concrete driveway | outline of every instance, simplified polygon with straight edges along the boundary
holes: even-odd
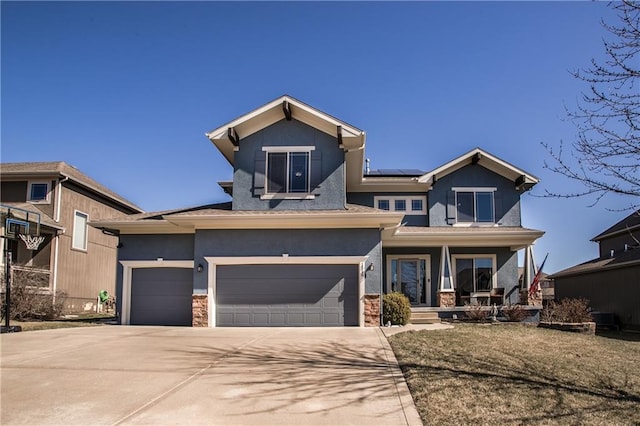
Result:
[[[194,424],[363,425],[416,425],[421,423],[395,358],[379,328],[230,328],[210,329],[162,327],[103,326],[5,334],[1,335],[1,424],[109,425],[130,424]]]

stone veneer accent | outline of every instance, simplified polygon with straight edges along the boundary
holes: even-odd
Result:
[[[543,302],[542,291],[540,290],[533,295],[529,295],[529,291],[525,289],[520,291],[520,304],[528,306],[542,306]]]
[[[455,307],[455,302],[456,298],[455,296],[455,292],[450,291],[444,292],[440,292],[440,290],[437,294],[437,300],[438,306],[446,308]]]
[[[208,295],[194,294],[192,296],[192,327],[208,327]]]
[[[366,327],[376,327],[380,325],[380,304],[381,296],[377,294],[365,294],[364,299],[364,323]]]

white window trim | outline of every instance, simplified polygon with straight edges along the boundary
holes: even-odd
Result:
[[[497,254],[451,254],[452,272],[453,276],[457,279],[457,259],[465,259],[488,258],[492,258],[492,267],[493,271],[492,278],[492,289],[497,288]],[[484,292],[472,292],[471,296],[480,295],[486,295],[490,293],[490,291],[486,291]],[[455,289],[457,290],[457,281]]]
[[[389,290],[392,282],[392,260],[425,260],[426,298],[427,301],[431,301],[431,256],[427,254],[401,254],[395,255],[386,255],[387,277],[387,290]],[[428,304],[431,302],[426,302]]]
[[[427,203],[426,196],[374,196],[374,207],[378,209],[378,200],[389,200],[389,211],[395,212],[395,202],[398,200],[404,200],[405,202],[406,210],[397,210],[403,212],[408,215],[421,215],[427,213],[426,206]],[[418,211],[414,210],[411,210],[413,200],[422,200],[422,210]]]
[[[78,210],[74,210],[73,221],[73,233],[71,237],[71,248],[78,251],[87,252],[88,250],[88,242],[89,226],[88,227],[89,220],[89,215],[82,211]],[[75,246],[75,236],[77,231],[76,226],[76,218],[78,214],[85,216],[86,220],[85,224],[84,237],[84,247],[79,247]]]
[[[498,189],[494,187],[453,187],[452,189],[455,193],[455,200],[454,198],[456,218],[454,226],[458,226],[462,227],[469,226],[496,226],[495,197],[495,193]],[[474,221],[470,222],[460,222],[458,218],[458,192],[470,192],[474,194],[473,199],[474,207],[473,205],[474,213]],[[480,222],[475,220],[477,215],[477,207],[476,194],[479,192],[492,193],[492,221],[486,221]]]
[[[289,256],[284,254],[280,256],[235,257],[203,257],[208,264],[208,323],[209,327],[216,327],[216,308],[217,266],[232,265],[260,265],[283,264],[310,264],[314,265],[323,264],[330,265],[334,264],[351,265],[357,266],[359,279],[358,288],[358,298],[359,302],[358,309],[358,322],[360,327],[364,327],[364,314],[365,276],[365,265],[369,256]]]
[[[289,181],[290,153],[308,153],[307,180],[307,184],[308,190],[310,190],[311,180],[311,151],[315,150],[315,146],[266,146],[261,148],[265,155],[265,168],[264,179],[265,177],[264,188],[265,194],[259,198],[264,200],[273,199],[280,199],[303,200],[314,199],[316,196],[308,192],[290,192],[278,193],[268,192],[269,160],[269,153],[287,153],[285,176],[285,186],[288,191],[289,187]]]
[[[132,276],[132,270],[135,268],[187,268],[194,269],[194,260],[167,261],[160,259],[156,260],[128,261],[119,261],[123,268],[122,280],[123,284],[121,314],[121,325],[130,325],[131,296]]]
[[[32,181],[28,181],[27,190],[27,194],[26,196],[27,202],[34,204],[50,204],[51,184],[49,181],[44,181],[34,180]],[[47,189],[46,194],[46,198],[43,200],[31,200],[31,190],[33,184],[45,184]]]

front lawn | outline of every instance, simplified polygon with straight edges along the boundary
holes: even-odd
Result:
[[[488,425],[520,424],[623,425],[640,424],[640,341],[636,339],[617,339],[615,335],[601,336],[583,335],[519,325],[456,324],[454,329],[434,331],[414,331],[393,335],[389,339],[406,379],[418,410],[425,425],[471,424]]]

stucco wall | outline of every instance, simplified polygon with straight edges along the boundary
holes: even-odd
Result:
[[[204,272],[195,274],[194,287],[194,293],[205,293],[207,289],[207,263],[204,259],[205,256],[282,256],[283,252],[291,256],[369,256],[367,264],[374,263],[374,270],[367,273],[365,285],[365,293],[379,293],[381,288],[381,247],[380,234],[377,229],[320,229],[318,230],[200,230],[196,232],[195,241],[195,264],[201,263],[204,267]]]
[[[496,223],[505,226],[521,226],[520,192],[515,189],[515,183],[479,165],[468,165],[442,178],[437,180],[429,194],[428,201],[430,226],[447,226],[452,224],[447,218],[447,203],[452,201],[449,193],[453,187],[493,187],[498,188],[494,194],[495,202],[495,213]]]
[[[283,119],[260,131],[241,140],[239,150],[235,153],[234,160],[235,165],[233,191],[233,210],[306,210],[329,209],[345,209],[344,151],[338,146],[338,139],[296,120],[287,121]],[[311,200],[261,200],[260,195],[255,192],[254,173],[256,157],[266,155],[261,149],[266,146],[314,146],[316,152],[312,154],[312,158],[319,156],[321,163],[321,182],[318,188],[310,188],[316,197]],[[317,164],[312,162],[312,168]],[[312,175],[317,172],[312,170]]]

